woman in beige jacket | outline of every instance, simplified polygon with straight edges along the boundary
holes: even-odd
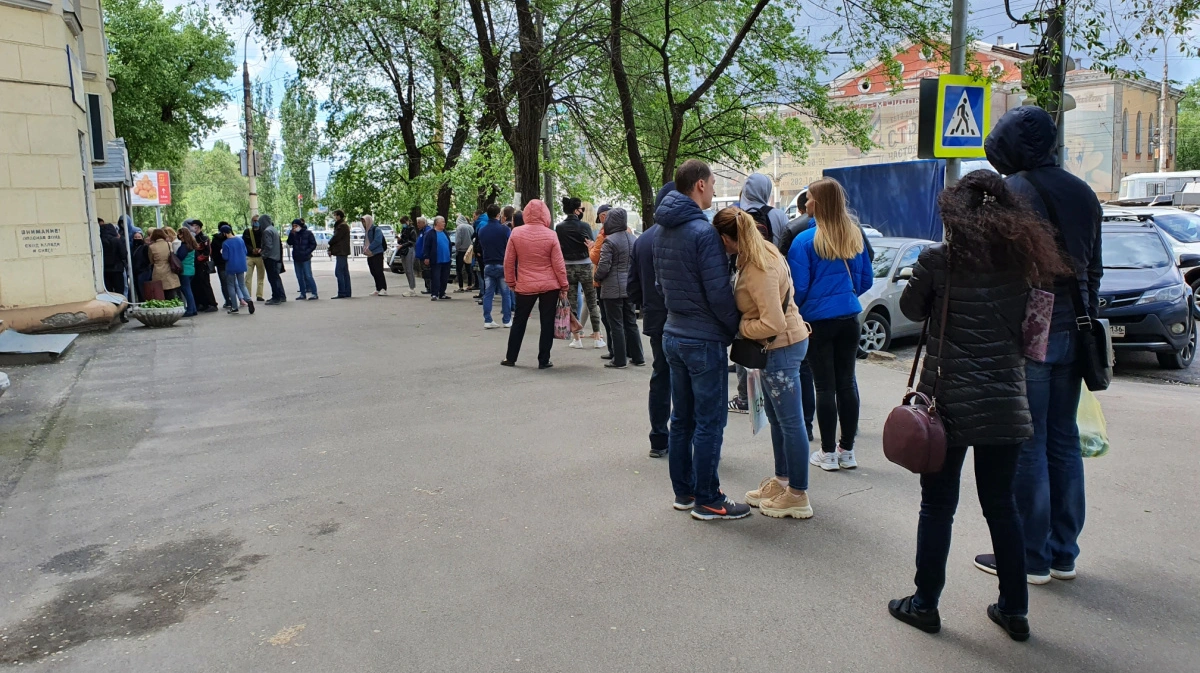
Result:
[[[152,280],[161,281],[164,295],[170,298],[175,298],[175,292],[180,286],[180,281],[178,275],[172,271],[168,259],[174,253],[167,234],[165,228],[161,228],[154,231],[148,245],[148,254],[152,269]]]
[[[764,391],[764,407],[770,426],[775,462],[775,475],[763,480],[758,489],[746,493],[746,504],[758,507],[764,515],[779,518],[792,517],[804,519],[814,515],[807,495],[809,449],[801,398],[800,367],[808,348],[808,330],[792,297],[793,288],[786,259],[759,232],[752,216],[738,208],[727,208],[717,213],[713,222],[728,252],[737,255],[738,273],[734,288],[735,299],[741,316],[740,336],[758,342],[767,348],[767,365],[760,373]]]

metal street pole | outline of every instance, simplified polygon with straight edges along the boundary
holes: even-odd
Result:
[[[1156,145],[1158,153],[1158,172],[1166,172],[1166,159],[1169,139],[1165,132],[1166,126],[1166,117],[1167,101],[1169,93],[1168,66],[1167,51],[1169,36],[1164,36],[1163,49],[1163,70],[1160,95]]]
[[[953,0],[952,11],[950,74],[957,75],[965,74],[966,62],[968,4],[967,0]],[[960,176],[961,161],[955,158],[947,159],[946,176],[946,186],[950,187],[957,183]]]
[[[245,124],[249,202],[249,206],[251,217],[259,214],[258,205],[258,198],[256,190],[256,167],[254,159],[253,130],[253,123],[250,76],[248,70],[247,54],[249,31],[246,32],[244,43],[243,58],[243,83]]]

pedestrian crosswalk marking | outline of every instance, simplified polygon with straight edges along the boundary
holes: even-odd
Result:
[[[975,116],[965,88],[961,92],[960,99],[954,110],[954,112],[947,121],[945,131],[945,137],[968,137],[977,138],[981,136],[980,126]]]

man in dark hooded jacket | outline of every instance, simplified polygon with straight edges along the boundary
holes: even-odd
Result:
[[[660,228],[654,242],[654,269],[667,311],[662,345],[670,367],[673,410],[670,424],[669,465],[674,489],[676,510],[691,510],[692,517],[703,520],[741,518],[750,515],[749,506],[729,500],[721,491],[718,470],[723,433],[727,418],[728,367],[727,348],[738,332],[739,318],[728,271],[728,258],[720,238],[703,211],[711,206],[716,179],[707,165],[700,160],[687,160],[675,173],[676,190],[666,195],[654,214]]]
[[[667,314],[662,293],[656,282],[654,270],[654,243],[660,227],[656,222],[638,237],[634,245],[628,288],[630,301],[640,306],[643,320],[642,332],[649,337],[653,356],[652,369],[649,385],[650,457],[660,458],[668,455],[669,425],[671,410],[671,393],[670,368],[663,350],[663,331]],[[669,182],[659,191],[654,204],[657,209],[665,196],[675,190],[675,182]]]
[[[1103,270],[1101,254],[1102,208],[1093,190],[1082,180],[1057,165],[1057,129],[1050,115],[1039,107],[1025,106],[1008,111],[997,123],[985,143],[988,161],[1007,178],[1007,183],[1051,223],[1076,270],[1076,277],[1065,279],[1054,286],[1054,310],[1046,362],[1026,361],[1026,388],[1036,436],[1023,445],[1013,486],[1025,536],[1027,574],[1031,583],[1044,584],[1056,579],[1074,579],[1078,540],[1085,518],[1084,470],[1080,450],[1076,416],[1083,378],[1076,365],[1079,347],[1073,294],[1077,292],[1091,318],[1098,315],[1098,290]],[[975,565],[986,572],[995,573],[994,554],[977,555]]]
[[[102,246],[103,258],[104,279],[106,288],[110,293],[125,294],[125,278],[126,264],[128,259],[126,246],[116,226],[98,218]]]

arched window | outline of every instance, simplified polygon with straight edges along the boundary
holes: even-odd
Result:
[[[1147,149],[1147,155],[1153,158],[1156,139],[1155,134],[1155,118],[1153,114],[1149,114],[1148,120]]]
[[[1121,152],[1128,155],[1129,147],[1128,113],[1127,109],[1123,111],[1121,123]]]
[[[1143,117],[1142,112],[1138,111],[1136,119],[1135,136],[1135,152],[1137,156],[1140,156],[1142,151],[1143,125],[1142,127]]]

